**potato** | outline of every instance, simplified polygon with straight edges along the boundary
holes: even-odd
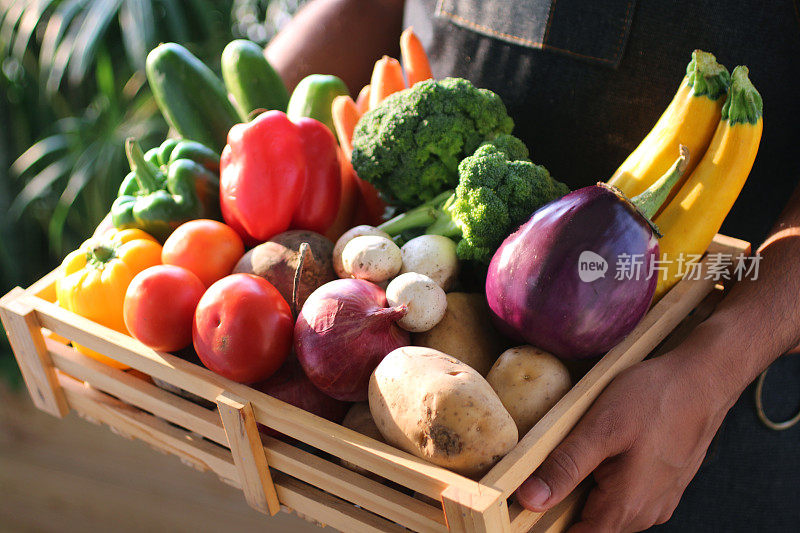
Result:
[[[251,273],[264,278],[275,286],[287,302],[292,306],[292,293],[295,274],[299,261],[299,247],[304,242],[309,244],[310,250],[305,259],[298,294],[298,311],[309,295],[320,286],[337,278],[332,265],[333,243],[322,235],[311,231],[299,230],[291,230],[280,234],[248,251],[239,261],[234,268],[233,273]]]
[[[381,442],[385,442],[383,437],[377,427],[372,416],[367,402],[353,403],[342,422],[343,426],[353,430],[361,434]],[[344,459],[340,459],[340,464],[346,468],[370,478],[375,479],[380,477],[373,473]]]
[[[389,353],[372,374],[369,387],[369,407],[378,428],[388,443],[433,463],[467,476],[477,476],[486,472],[516,445],[518,438],[518,432],[513,420],[485,379],[472,368],[448,355],[428,348],[411,346],[399,348]]]
[[[496,392],[516,424],[521,438],[545,415],[572,386],[568,369],[560,360],[550,354],[532,346],[520,346],[504,351],[489,372],[486,379]]]
[[[465,363],[485,376],[497,358],[507,346],[504,340],[495,330],[490,321],[488,306],[483,294],[453,292],[446,295],[447,309],[441,321],[429,331],[412,335],[412,344],[427,347],[446,353]]]

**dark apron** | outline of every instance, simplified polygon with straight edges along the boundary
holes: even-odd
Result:
[[[749,2],[626,0],[583,1],[571,0],[406,0],[405,26],[413,25],[430,54],[435,77],[462,76],[501,95],[516,123],[515,133],[528,144],[534,161],[545,165],[556,178],[576,188],[607,179],[650,129],[674,95],[694,48],[712,52],[731,71],[736,64],[749,65],[751,79],[764,98],[765,127],[756,164],[741,194],[721,231],[757,244],[762,241],[800,179],[800,63],[800,20],[796,1]],[[688,488],[670,523],[657,529],[681,531],[800,531],[800,425],[779,433],[767,429],[756,418],[752,386],[748,388],[726,418],[702,468]],[[778,360],[767,375],[764,396],[765,409],[774,421],[791,417],[800,405],[800,357],[788,355]]]

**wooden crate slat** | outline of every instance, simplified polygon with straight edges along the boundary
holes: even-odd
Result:
[[[216,401],[219,413],[237,469],[246,499],[251,506],[260,512],[275,516],[281,509],[275,489],[251,404],[246,400],[230,393],[224,392],[218,396]]]
[[[542,517],[545,513],[529,511],[525,509],[518,503],[514,501],[509,507],[509,514],[511,522],[511,529],[513,533],[520,533],[529,531]]]
[[[237,470],[229,451],[197,438],[151,415],[133,408],[105,394],[87,388],[81,383],[63,374],[59,380],[72,407],[79,413],[180,457],[182,461],[201,466],[215,473],[235,488],[241,488]],[[302,509],[301,513],[317,521],[345,531],[400,533],[406,529],[291,477],[278,474],[275,480],[275,486],[279,499],[290,508]]]
[[[273,438],[262,436],[267,460],[272,467],[410,528],[422,532],[446,532],[444,514],[441,510],[347,469]],[[45,340],[56,367],[75,377],[88,382],[94,387],[117,397],[125,402],[200,434],[227,447],[228,441],[217,413],[199,406],[118,369],[114,369],[50,339]]]
[[[34,404],[40,409],[60,418],[69,413],[69,407],[58,382],[52,362],[46,348],[43,335],[34,308],[22,301],[26,291],[20,288],[16,288],[0,299],[0,317],[19,367]]]
[[[561,502],[539,518],[531,527],[526,525],[526,513],[535,514],[525,510],[518,518],[519,522],[519,529],[512,523],[513,531],[521,533],[525,532],[532,533],[560,533],[568,529],[579,518],[588,493],[589,486],[586,482],[580,485]]]
[[[26,289],[26,293],[35,295],[47,301],[55,302],[56,300],[55,282],[62,276],[61,267],[59,266],[35,282]]]
[[[89,383],[94,387],[133,405],[195,432],[227,447],[228,441],[217,413],[185,400],[121,370],[113,368],[50,339],[45,339],[45,343],[56,368],[74,377]]]
[[[339,497],[401,524],[415,531],[443,533],[446,529],[444,515],[441,508],[435,508],[422,501],[404,494],[373,480],[271,437],[262,436],[269,462],[275,468],[332,493]]]
[[[479,494],[462,491],[459,487],[453,486],[444,491],[442,495],[442,502],[448,526],[451,531],[470,533],[510,533],[510,522],[507,501],[500,491],[484,486]]]
[[[151,350],[133,338],[100,325],[31,295],[24,295],[20,298],[36,309],[36,314],[43,326],[56,333],[88,347],[143,372],[168,382],[213,402],[220,393],[227,390],[251,402],[258,422],[364,468],[423,494],[438,499],[445,488],[458,484],[464,490],[475,492],[479,490],[479,483],[445,469],[434,465],[391,446],[377,441],[248,387],[228,380],[208,370],[169,354]]]
[[[191,464],[199,469],[212,471],[234,487],[242,488],[230,451],[177,428],[160,419],[113,398],[103,393],[89,388],[79,381],[64,375],[59,375],[59,381],[72,408],[81,415],[114,428],[124,434],[132,436],[152,446],[177,456],[185,463]]]
[[[347,533],[373,533],[377,532],[392,533],[408,533],[405,528],[381,518],[298,480],[278,474],[275,478],[279,498],[290,508],[300,510],[297,514],[311,516],[314,520]]]
[[[511,529],[513,533],[522,533],[541,529],[546,530],[560,518],[565,518],[566,514],[573,518],[578,516],[591,486],[591,480],[584,480],[560,503],[550,510],[544,513],[529,511],[516,502],[509,506],[509,512],[511,519]],[[561,531],[567,528],[571,522],[571,519],[563,528],[550,531]],[[543,524],[551,524],[546,526]]]
[[[498,488],[508,497],[532,473],[567,435],[611,380],[622,371],[645,358],[674,329],[677,324],[713,290],[716,282],[710,279],[682,280],[656,304],[630,334],[595,364],[592,368],[520,441],[494,468],[481,479],[481,484]],[[702,260],[703,269],[708,263],[707,257]]]
[[[751,245],[749,242],[736,238],[720,234],[716,234],[708,248],[706,253],[723,253],[736,255],[740,253],[747,255],[751,252]]]

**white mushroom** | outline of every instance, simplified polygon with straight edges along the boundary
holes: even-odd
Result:
[[[400,275],[390,282],[386,290],[387,302],[392,307],[403,304],[408,307],[408,313],[396,323],[407,331],[416,332],[428,331],[439,323],[444,316],[447,308],[447,298],[443,289],[431,278],[422,274],[411,272]]]
[[[447,237],[439,235],[423,235],[408,241],[401,249],[403,266],[400,273],[414,272],[428,276],[441,286],[444,291],[448,291],[453,287],[459,271],[459,264],[456,252],[456,243]]]
[[[370,235],[377,235],[387,238],[391,238],[388,234],[375,227],[367,225],[360,225],[347,230],[336,242],[333,251],[333,267],[337,275],[341,278],[348,278],[351,276],[345,271],[342,260],[342,254],[345,247],[350,241],[356,237]]]
[[[390,239],[376,235],[357,236],[346,244],[342,253],[343,268],[347,276],[376,283],[380,283],[397,275],[402,266],[402,261],[399,247]]]

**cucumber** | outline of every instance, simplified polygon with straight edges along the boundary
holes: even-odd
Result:
[[[229,43],[222,52],[221,61],[223,79],[228,91],[232,94],[236,102],[241,118],[246,121],[250,114],[257,109],[285,111],[289,100],[288,91],[281,78],[266,59],[261,47],[251,41],[240,39]]]
[[[332,75],[312,74],[301,80],[293,92],[289,101],[287,109],[287,115],[293,121],[303,117],[309,117],[324,123],[336,135],[333,124],[331,109],[332,102],[335,97],[342,95],[349,95],[348,88],[340,78]]]
[[[146,72],[149,84],[160,110],[170,126],[184,138],[200,142],[220,154],[227,142],[227,134],[231,127],[240,121],[238,113],[228,98],[227,92],[221,80],[201,61],[182,46],[175,43],[166,43],[158,46],[149,53],[146,62]]]

